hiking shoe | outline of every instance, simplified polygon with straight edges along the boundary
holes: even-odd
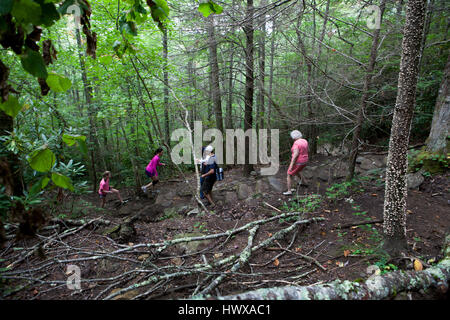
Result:
[[[283,195],[289,196],[292,195],[292,191],[285,191],[287,192],[283,192]]]

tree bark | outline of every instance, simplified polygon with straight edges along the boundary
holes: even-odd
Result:
[[[247,0],[246,22],[243,28],[246,38],[246,45],[245,52],[246,62],[245,93],[244,100],[245,104],[244,117],[244,131],[253,128],[253,104],[254,82],[254,58],[253,60],[254,51],[253,36],[254,38],[253,21],[254,8],[253,5],[253,0]],[[245,152],[246,162],[244,165],[244,176],[250,176],[250,174],[253,169],[253,164],[250,164],[250,141],[246,138],[245,145]]]
[[[96,146],[98,151],[96,132],[95,121],[93,116],[94,112],[92,105],[92,88],[87,79],[86,67],[82,51],[81,38],[79,29],[76,29],[76,37],[78,49],[79,59],[80,66],[82,74],[82,80],[84,88],[85,98],[88,110],[89,126],[89,138],[91,145],[89,149],[89,153],[91,162],[91,170],[92,190],[96,193],[97,185],[97,173],[95,152]]]
[[[398,92],[393,116],[388,156],[385,186],[385,195],[383,216],[384,220],[383,228],[385,249],[393,255],[406,248],[406,203],[407,195],[406,174],[408,166],[407,157],[411,123],[414,110],[421,44],[421,38],[424,25],[425,9],[425,0],[411,0],[407,2],[406,19],[403,33],[402,52],[398,84]]]
[[[256,115],[256,130],[265,128],[264,127],[265,100],[264,89],[265,91],[265,62],[266,56],[265,52],[266,32],[266,25],[265,21],[266,19],[265,15],[261,15],[259,23],[261,24],[260,34],[258,38],[258,49],[259,57],[258,61],[260,84],[260,90],[258,91],[258,95]],[[265,0],[261,1],[261,6],[264,7],[267,3]]]
[[[217,130],[218,129],[223,133],[223,122],[221,101],[221,97],[219,77],[219,68],[217,54],[217,42],[215,37],[214,26],[214,14],[212,14],[207,18],[208,24],[208,33],[209,55],[210,61],[211,83],[211,95],[215,117]]]
[[[272,32],[271,37],[270,56],[269,77],[269,91],[268,93],[271,98],[273,94],[273,88],[274,66],[275,44],[276,20],[275,17],[272,20]],[[271,126],[271,118],[272,106],[273,104],[271,99],[270,98],[268,102],[267,119],[266,121],[268,129],[270,130]]]
[[[168,72],[168,39],[167,30],[168,29],[164,28],[163,33],[163,48],[164,70],[163,74],[164,80],[164,108],[165,130],[165,140],[168,145],[170,142],[170,126],[169,109],[169,105]]]

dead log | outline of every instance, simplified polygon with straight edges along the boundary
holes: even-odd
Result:
[[[336,280],[331,283],[307,286],[289,286],[269,288],[264,288],[233,295],[216,297],[221,300],[332,300],[377,300],[393,298],[400,292],[416,292],[420,290],[433,289],[437,289],[443,293],[447,292],[450,280],[450,235],[447,235],[444,245],[444,258],[436,265],[422,271],[396,271],[377,276],[373,276],[364,282],[356,282]]]
[[[354,227],[354,226],[367,225],[381,223],[385,222],[384,221],[384,219],[376,219],[378,220],[362,221],[356,222],[343,225],[338,225],[333,229],[342,229]]]

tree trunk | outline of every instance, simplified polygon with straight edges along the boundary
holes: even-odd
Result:
[[[258,100],[256,116],[256,130],[264,128],[265,99],[264,93],[265,87],[265,61],[266,57],[265,50],[266,34],[266,30],[265,15],[261,15],[260,19],[261,27],[261,33],[258,39],[259,65],[260,89],[258,93]],[[267,3],[265,0],[261,1],[261,6],[264,7]]]
[[[426,143],[427,145],[427,151],[435,153],[440,153],[446,156],[449,150],[447,141],[448,137],[448,128],[450,120],[450,92],[449,88],[450,74],[450,53],[449,53],[443,76],[435,106],[431,128],[429,136]]]
[[[276,21],[274,17],[272,20],[272,32],[271,37],[270,56],[269,77],[269,91],[268,93],[271,98],[273,95],[273,87],[274,69],[274,65],[275,45],[275,41]],[[271,116],[272,108],[273,104],[271,99],[269,99],[268,104],[267,117],[266,124],[267,122],[267,127],[270,131],[271,125]]]
[[[369,92],[371,84],[376,61],[379,41],[380,29],[376,29],[373,34],[373,38],[371,50],[369,63],[367,68],[361,100],[361,105],[358,111],[356,122],[356,126],[353,133],[352,144],[350,152],[349,163],[349,172],[347,178],[347,182],[353,179],[356,164],[356,160],[360,143],[360,136],[361,130],[364,120],[365,111],[367,106],[367,101],[369,96]],[[385,8],[386,0],[382,0],[380,4],[380,24],[381,24]]]
[[[215,35],[214,26],[214,14],[212,14],[207,18],[208,22],[208,33],[209,53],[211,69],[211,92],[215,117],[216,127],[220,132],[224,133],[222,112],[221,97],[219,75],[219,68],[217,54],[217,43]],[[225,145],[225,141],[223,141],[223,149],[222,159],[224,159]],[[219,157],[220,160],[220,154]]]
[[[169,92],[168,83],[169,85],[168,78],[168,39],[167,30],[168,29],[164,28],[163,35],[163,48],[164,70],[164,106],[165,128],[165,140],[168,145],[170,142],[170,130],[169,107]]]
[[[95,152],[96,142],[97,141],[95,124],[94,115],[94,111],[92,105],[92,88],[88,82],[85,63],[83,54],[82,49],[80,33],[79,29],[76,29],[76,37],[78,48],[80,66],[82,74],[82,80],[84,88],[85,98],[86,104],[88,109],[89,127],[89,138],[91,145],[89,149],[89,153],[91,162],[91,178],[93,191],[96,192],[97,186],[97,173]]]
[[[307,68],[307,90],[310,94],[310,97],[308,97],[307,106],[307,112],[309,121],[314,122],[314,113],[312,108],[313,96],[312,85],[313,87],[313,66],[311,60],[307,54],[305,45],[300,32],[302,13],[298,16],[298,24],[296,30],[297,34],[297,38],[301,53],[303,56],[303,61]],[[307,135],[309,142],[309,149],[315,153],[317,142],[316,144],[317,137],[316,130],[316,126],[314,123],[310,123],[307,128]],[[298,94],[300,95],[300,91]]]
[[[137,166],[135,157],[132,153],[131,147],[124,127],[122,122],[122,118],[119,118],[119,122],[126,145],[127,150],[130,156],[130,160],[132,167],[134,175],[135,185],[135,191],[140,192],[141,181],[140,179],[139,170]]]
[[[253,4],[253,0],[247,0],[246,22],[243,28],[246,38],[246,46],[245,50],[246,64],[245,89],[245,94],[244,101],[245,105],[244,116],[244,131],[253,128],[253,118],[252,114],[253,110],[254,77],[254,61],[253,57],[254,51],[253,37],[254,33],[253,26],[253,15],[254,9]],[[244,166],[244,175],[249,177],[252,170],[253,170],[253,166],[250,162],[250,141],[246,138],[245,145],[245,154],[246,160]]]
[[[230,41],[230,59],[229,63],[228,84],[228,99],[226,108],[225,127],[227,129],[231,129],[235,126],[233,126],[232,114],[233,96],[233,77],[234,57],[235,51],[233,42]],[[231,28],[231,34],[234,35],[235,33],[235,29],[234,24]],[[235,6],[235,0],[233,0],[232,3],[232,8],[236,7]]]
[[[391,254],[395,254],[406,247],[406,203],[407,195],[406,174],[408,166],[407,157],[411,123],[414,109],[418,74],[418,68],[421,46],[421,37],[424,25],[425,9],[425,0],[411,0],[407,2],[406,19],[403,33],[402,52],[398,84],[398,90],[392,123],[387,165],[385,195],[383,216],[384,220],[383,229],[386,250]]]

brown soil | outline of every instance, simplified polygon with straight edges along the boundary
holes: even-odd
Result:
[[[388,260],[379,247],[382,236],[382,222],[369,225],[348,226],[349,224],[382,219],[384,187],[381,180],[375,177],[363,179],[335,199],[326,193],[329,186],[344,181],[336,180],[329,184],[312,179],[307,187],[299,187],[297,197],[286,197],[272,190],[245,200],[219,204],[211,214],[184,215],[167,217],[153,223],[135,222],[136,235],[130,242],[121,245],[102,233],[106,227],[86,228],[46,248],[44,259],[32,254],[13,269],[26,271],[13,278],[1,280],[2,295],[14,289],[24,288],[6,296],[5,299],[94,299],[104,290],[103,299],[116,288],[125,288],[148,278],[148,273],[142,273],[125,278],[111,287],[111,278],[137,268],[150,270],[142,255],[150,255],[149,261],[159,267],[174,265],[184,267],[199,263],[216,261],[232,254],[238,254],[247,246],[248,232],[241,232],[224,243],[224,237],[200,244],[197,250],[204,250],[199,254],[188,254],[178,246],[171,246],[155,258],[153,252],[143,247],[121,256],[121,260],[113,259],[89,260],[73,262],[81,269],[81,279],[98,279],[92,282],[83,282],[81,292],[68,290],[65,285],[66,278],[65,269],[69,263],[51,263],[53,258],[64,260],[93,256],[89,251],[112,251],[130,245],[161,242],[186,233],[214,234],[242,226],[252,221],[270,217],[276,212],[263,202],[285,211],[290,211],[282,205],[287,204],[291,210],[304,210],[302,218],[323,217],[325,221],[300,227],[297,237],[285,254],[273,261],[291,242],[293,234],[254,253],[247,264],[236,273],[230,275],[211,295],[225,295],[265,287],[292,285],[307,285],[339,279],[368,279],[367,266],[377,263],[385,273],[395,268],[412,269],[412,259],[418,259],[426,265],[439,261],[444,237],[450,230],[449,203],[449,174],[427,178],[418,190],[411,190],[408,195],[407,234],[409,250],[406,254],[410,259]],[[132,199],[120,209],[115,208],[116,199],[109,199],[105,210],[95,209],[99,202],[96,194],[85,195],[80,198],[91,204],[81,218],[87,220],[98,217],[109,220],[117,225],[155,201],[141,196],[138,201],[132,190],[121,190],[123,197]],[[121,297],[125,299],[141,294],[154,287],[154,291],[142,298],[149,299],[177,299],[190,297],[198,283],[207,274],[182,276],[170,281],[161,281],[133,291],[132,295]],[[30,248],[36,243],[36,239],[20,240],[10,240],[0,252],[0,268],[4,268],[23,254],[18,248]],[[257,234],[253,244],[259,243],[278,231],[290,225],[291,221],[275,221],[262,225]],[[259,177],[243,178],[240,167],[226,171],[225,180],[217,183],[215,189],[220,190],[221,186],[233,180],[243,184]],[[161,194],[186,189],[186,183],[162,181],[158,186]],[[310,210],[305,210],[310,202],[298,202],[313,194],[320,194],[321,202]],[[307,255],[317,260],[327,271],[322,270],[315,264],[301,258],[297,253]],[[283,166],[277,175],[284,188],[285,170]],[[175,196],[176,203],[190,203],[191,199]],[[324,159],[318,157],[314,161],[318,163]],[[30,278],[41,280],[29,283]]]

